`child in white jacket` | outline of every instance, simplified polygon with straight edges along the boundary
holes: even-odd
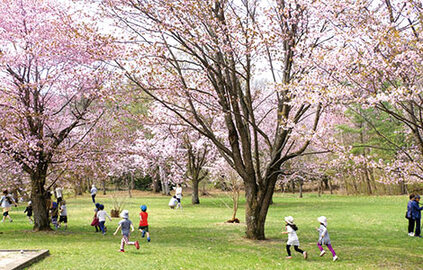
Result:
[[[106,216],[111,222],[112,220],[111,218],[104,209],[104,205],[100,204],[102,205],[99,205],[99,211],[97,212],[97,216],[99,220],[99,226],[103,234],[104,236],[105,234],[105,228]]]
[[[291,216],[287,216],[289,217],[285,217],[286,227],[286,231],[282,232],[282,234],[288,234],[288,240],[286,245],[287,255],[288,253],[287,259],[291,259],[292,258],[290,248],[293,244],[295,251],[296,251],[304,255],[304,259],[307,259],[307,252],[300,249],[299,246],[299,240],[297,235],[296,232],[298,228],[294,223],[294,218]]]

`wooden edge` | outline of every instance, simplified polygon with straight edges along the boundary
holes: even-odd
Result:
[[[46,257],[50,255],[49,252],[49,250],[23,250],[21,251],[28,252],[38,252],[38,255],[32,258],[13,268],[10,270],[20,270],[30,266],[31,265]],[[22,250],[0,250],[0,252],[19,252]]]

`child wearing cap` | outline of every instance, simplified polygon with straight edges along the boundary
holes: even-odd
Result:
[[[100,209],[99,210],[100,203],[95,203],[96,208],[94,210],[94,214],[93,219],[91,223],[91,226],[94,226],[96,230],[96,232],[99,232],[100,230],[99,224],[99,220],[97,216],[97,214]]]
[[[124,248],[125,244],[130,245],[134,245],[138,249],[140,248],[139,243],[138,241],[133,242],[129,242],[130,230],[130,228],[133,233],[134,229],[132,222],[129,219],[129,211],[127,210],[123,210],[121,214],[122,220],[118,223],[118,227],[114,233],[115,236],[120,229],[122,230],[122,237],[121,241],[120,252],[124,252]]]
[[[145,205],[143,205],[139,208],[141,208],[140,217],[139,230],[142,234],[142,238],[144,238],[145,234],[147,234],[147,241],[150,242],[150,237],[148,225],[148,219],[147,206]]]
[[[0,200],[0,204],[3,209],[3,217],[1,222],[4,222],[7,217],[11,223],[14,220],[10,217],[9,212],[11,208],[12,204],[14,204],[16,208],[17,205],[13,198],[8,192],[9,191],[5,190],[3,191],[3,195]]]
[[[333,248],[332,248],[330,239],[329,234],[327,228],[327,218],[324,216],[322,216],[317,219],[320,224],[320,227],[315,229],[319,232],[319,237],[317,245],[321,253],[320,252],[320,257],[322,257],[326,253],[323,249],[322,245],[325,244],[331,252],[333,256],[333,261],[339,260],[338,259],[338,258]]]
[[[104,209],[104,205],[100,204],[99,207],[99,211],[97,213],[97,217],[99,220],[99,226],[101,230],[103,235],[105,235],[105,228],[106,216],[111,222],[112,220],[111,218]]]
[[[297,235],[296,232],[298,229],[294,222],[294,217],[290,216],[284,218],[285,222],[286,222],[285,226],[286,230],[281,234],[288,234],[288,240],[286,245],[287,255],[288,253],[287,259],[291,259],[292,258],[290,248],[293,244],[295,251],[296,251],[304,255],[304,259],[307,259],[307,252],[300,249],[299,246],[299,240]]]
[[[30,224],[34,223],[33,222],[32,217],[32,210],[33,212],[32,206],[32,202],[30,201],[29,200],[28,205],[24,211],[24,214],[25,212],[29,220]]]

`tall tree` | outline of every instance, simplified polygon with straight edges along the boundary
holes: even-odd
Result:
[[[73,8],[54,1],[42,0],[5,0],[0,2],[0,116],[0,146],[2,158],[12,160],[29,175],[31,183],[31,196],[34,212],[34,230],[50,230],[46,200],[46,178],[51,164],[61,162],[59,153],[65,153],[82,140],[101,115],[101,111],[90,111],[91,106],[101,97],[106,96],[105,82],[108,76],[102,60],[107,60],[113,50],[108,38],[102,37],[88,24],[74,20]],[[63,141],[74,141],[72,145],[64,144]]]
[[[330,93],[335,90],[324,82],[325,78],[315,66],[312,59],[321,57],[321,45],[331,38],[328,30],[330,25],[324,19],[331,6],[323,1],[270,1],[270,6],[260,6],[258,1],[225,1],[211,0],[201,1],[181,0],[175,1],[143,0],[137,1],[104,0],[103,3],[108,4],[107,11],[128,34],[128,60],[116,62],[125,72],[126,76],[143,91],[162,105],[163,110],[171,111],[189,126],[210,140],[229,164],[234,168],[243,180],[246,194],[246,236],[251,239],[265,239],[265,221],[278,176],[284,163],[305,152],[312,139],[324,107],[330,99]],[[258,82],[263,79],[263,69],[268,70],[268,84],[259,86]]]

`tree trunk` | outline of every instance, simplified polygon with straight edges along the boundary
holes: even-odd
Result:
[[[244,181],[245,193],[247,203],[246,204],[246,234],[247,238],[257,240],[265,240],[265,223],[268,211],[276,183],[277,177],[273,177],[270,179],[264,179],[264,182],[268,182],[267,183],[266,187],[259,191],[257,186],[255,182],[249,181]],[[272,171],[268,174],[271,175]]]
[[[299,198],[303,198],[303,182],[301,179],[299,182]]]
[[[238,208],[239,199],[240,191],[235,187],[233,190],[232,198],[233,200],[233,211],[232,220],[235,221]]]
[[[129,179],[133,176],[131,176],[132,174],[128,175],[127,174],[126,179],[127,183],[128,191],[129,198],[132,198],[131,187],[131,179]]]
[[[159,178],[158,180],[156,176],[153,180],[153,183],[152,188],[154,193],[159,193],[160,191],[159,182]]]
[[[47,192],[44,187],[46,178],[46,173],[35,172],[34,174],[30,175],[31,181],[31,198],[33,210],[34,222],[33,231],[46,231],[51,230],[49,220],[49,207],[47,204],[46,199],[48,196]]]
[[[106,180],[104,180],[103,179],[102,184],[103,195],[106,195]]]
[[[199,195],[199,183],[198,179],[193,179],[192,182],[193,186],[192,199],[192,204],[200,204]]]
[[[406,188],[404,181],[400,181],[400,189],[401,195],[403,195],[407,193]]]

